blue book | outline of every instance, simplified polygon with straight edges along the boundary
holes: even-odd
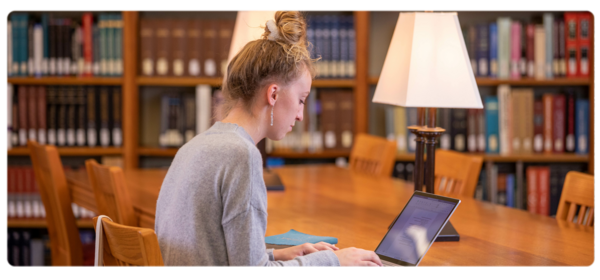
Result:
[[[347,30],[349,46],[348,45],[349,65],[349,71],[348,77],[350,78],[354,78],[355,76],[356,68],[355,64],[356,44],[355,38],[354,19],[352,15],[350,15],[346,17],[347,19],[346,24],[347,22]]]
[[[13,58],[11,67],[11,71],[13,76],[19,76],[19,58],[20,60],[19,53],[20,48],[19,39],[19,28],[20,24],[19,20],[19,15],[14,12],[11,16],[11,28],[12,50],[12,58]]]
[[[476,54],[477,64],[477,72],[478,76],[485,77],[489,75],[489,45],[488,29],[487,25],[483,24],[479,24],[477,27],[477,50]]]
[[[349,18],[345,16],[339,17],[340,23],[340,49],[341,71],[340,76],[343,78],[349,78],[349,67],[350,67],[349,63],[350,59],[349,52],[349,29],[348,31],[349,25]]]
[[[307,26],[306,30],[307,40],[310,43],[308,49],[309,50],[311,59],[315,59],[316,58],[315,53],[315,22],[313,18],[314,17],[308,17],[307,20]]]
[[[332,48],[331,31],[332,19],[330,15],[326,15],[321,17],[322,20],[321,25],[322,23],[323,45],[322,51],[323,61],[323,77],[332,77],[331,64],[332,66]]]
[[[118,76],[122,76],[123,72],[123,59],[122,52],[123,42],[122,38],[123,34],[123,24],[122,15],[119,13],[113,16],[113,20],[117,23],[112,25],[117,27],[113,28],[114,41],[113,39],[114,49],[114,64],[113,75]]]
[[[324,45],[324,37],[322,20],[322,16],[313,16],[312,20],[315,32],[314,42],[315,48],[314,47],[315,58],[320,58],[315,65],[317,70],[317,77],[322,77],[324,73],[323,74],[322,66],[324,63],[323,51]]]
[[[499,125],[498,102],[498,96],[485,96],[485,108],[486,138],[486,153],[499,153]]]
[[[498,32],[496,23],[490,23],[489,26],[489,76],[495,78],[498,74]]]
[[[337,244],[339,239],[332,237],[316,236],[303,233],[297,231],[292,229],[286,233],[272,236],[265,237],[265,244],[282,245],[288,245],[293,246],[300,245],[306,243],[312,243],[325,242],[331,244]]]
[[[341,74],[341,70],[340,35],[340,17],[336,15],[330,15],[330,27],[331,49],[330,74],[330,77],[337,78],[341,77],[340,72]]]
[[[513,174],[507,174],[506,179],[506,190],[507,202],[507,206],[515,208],[515,175]]]
[[[406,110],[406,122],[407,126],[417,125],[417,108],[413,108],[407,107]],[[416,141],[415,143],[416,136],[412,133],[408,131],[407,132],[407,151],[410,152],[415,152],[416,150]]]
[[[20,76],[28,76],[28,60],[29,56],[28,52],[29,48],[29,37],[28,32],[29,14],[21,14],[21,22],[20,26],[21,30],[20,34],[21,38],[21,47],[20,56],[21,54],[20,63]]]
[[[575,106],[576,118],[575,131],[576,141],[576,145],[575,152],[578,154],[588,154],[589,140],[589,100],[585,99],[577,99]]]

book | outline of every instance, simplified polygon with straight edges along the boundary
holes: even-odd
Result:
[[[585,99],[577,99],[575,105],[576,118],[575,127],[575,135],[576,139],[575,152],[578,154],[588,154],[589,144],[589,107],[589,100]]]
[[[235,21],[227,19],[223,20],[219,20],[218,25],[219,23],[219,34],[218,38],[219,38],[217,55],[219,72],[219,76],[224,76],[227,70],[228,60],[229,51],[232,38]]]
[[[86,146],[86,126],[87,120],[86,122],[87,117],[86,113],[87,105],[86,98],[87,94],[83,86],[78,86],[76,89],[76,101],[75,99],[76,107],[76,127],[75,125],[76,131],[76,146]]]
[[[543,167],[539,167],[537,172],[538,178],[537,182],[538,184],[538,194],[539,198],[538,209],[537,213],[541,215],[549,216],[550,206],[550,172],[549,167],[545,166]]]
[[[27,125],[28,129],[27,134],[27,139],[37,141],[38,120],[37,113],[37,100],[38,95],[36,86],[26,86],[27,96]]]
[[[335,91],[331,90],[322,90],[320,93],[321,106],[322,110],[321,117],[321,128],[324,139],[324,149],[335,149],[339,140],[336,137],[336,125],[341,122],[337,121],[338,115],[338,106],[335,95]]]
[[[500,148],[499,150],[500,154],[510,154],[512,151],[512,133],[511,118],[512,107],[510,102],[511,90],[510,86],[506,84],[498,85],[498,101],[499,131],[499,142]]]
[[[197,19],[187,20],[187,33],[186,31],[187,39],[187,52],[186,65],[187,69],[186,71],[187,75],[192,76],[200,76],[201,72],[201,62],[202,60],[201,55],[204,51],[203,50],[203,46],[202,21]]]
[[[170,31],[171,21],[169,20],[161,19],[156,21],[156,27],[155,40],[154,44],[156,48],[156,54],[155,58],[156,60],[155,64],[156,75],[161,76],[165,76],[170,75],[171,71],[170,67],[171,55],[170,43],[171,37]]]
[[[549,188],[550,192],[549,209],[549,216],[556,216],[556,214],[560,198],[562,188],[559,189],[560,177],[567,174],[561,174],[561,169],[559,165],[550,165],[549,168]]]
[[[200,134],[209,129],[211,125],[212,111],[212,88],[208,85],[197,85],[196,88],[196,125],[196,134]]]
[[[340,19],[338,15],[332,14],[334,15],[330,15],[330,20],[331,18],[330,25],[331,54],[330,73],[330,77],[335,78],[342,78],[341,71],[342,73],[340,61],[341,63],[340,43],[341,45],[340,38]]]
[[[513,88],[510,94],[509,99],[511,110],[509,118],[510,118],[510,125],[511,138],[508,140],[511,141],[511,153],[516,154],[522,154],[522,141],[524,134],[524,121],[517,121],[524,119],[523,113],[521,108],[524,107],[521,98],[522,94],[521,89]]]
[[[554,57],[553,48],[553,31],[554,17],[552,13],[544,13],[543,16],[544,40],[543,45],[544,43],[545,49],[544,70],[544,74],[545,78],[549,79],[553,78],[553,69],[552,69]]]
[[[116,63],[115,32],[115,14],[111,13],[107,13],[105,16],[106,41],[107,40],[106,44],[107,54],[106,52],[107,60],[107,68],[105,74],[107,76],[111,76],[115,75],[116,71],[115,67]]]
[[[554,104],[553,106],[554,100],[553,102],[554,96],[551,94],[544,94],[542,98],[543,106],[543,118],[544,122],[543,130],[544,146],[543,151],[550,154],[553,150],[553,134],[554,136],[553,129],[554,128],[553,121],[553,112]]]
[[[565,119],[566,123],[565,138],[565,151],[570,153],[575,152],[575,95],[571,92],[567,92],[566,99],[566,114]]]
[[[47,141],[46,139],[47,117],[46,109],[47,104],[46,99],[47,95],[45,86],[37,86],[36,88],[37,92],[36,96],[37,126],[38,129],[37,134],[37,140],[40,145],[45,145]]]
[[[344,78],[351,78],[350,71],[350,41],[349,36],[350,30],[349,30],[352,18],[347,16],[341,16],[339,18],[340,23],[339,24],[339,41],[340,47],[339,54],[340,52],[339,59],[340,59],[339,64],[339,77]]]
[[[97,99],[96,88],[91,86],[86,88],[86,94],[87,106],[86,115],[87,135],[86,133],[87,145],[90,147],[95,147],[98,142],[98,133],[99,125],[98,120],[99,120],[97,107],[99,108]]]
[[[521,133],[522,137],[522,153],[532,153],[534,149],[534,112],[534,92],[532,88],[524,88],[522,92],[520,108],[520,114],[522,117],[522,121],[517,121],[520,123],[522,131]]]
[[[320,77],[327,78],[333,78],[332,67],[332,51],[331,47],[332,41],[331,34],[332,24],[332,20],[331,15],[322,15],[321,18],[321,23],[322,41],[323,47],[321,50],[323,62],[322,67],[323,72],[321,73]]]
[[[534,52],[535,48],[534,44],[535,42],[535,25],[533,24],[527,24],[526,27],[527,52],[526,58],[527,62],[527,77],[531,78],[535,77],[535,56]]]
[[[578,18],[577,13],[573,12],[564,12],[565,32],[565,46],[566,76],[569,77],[575,77],[579,76],[579,71],[578,44]]]
[[[501,173],[497,175],[497,202],[498,204],[507,206],[507,181],[506,183],[507,174]]]
[[[111,138],[112,142],[111,142],[113,146],[118,147],[122,146],[123,139],[122,122],[122,99],[121,88],[117,86],[112,87],[111,97],[111,101],[112,105],[111,108],[112,112],[111,117]]]
[[[489,53],[489,39],[488,26],[485,24],[478,24],[476,28],[477,28],[477,50],[476,54],[477,64],[477,72],[478,76],[485,77],[489,75],[489,58],[490,60]]]
[[[510,71],[511,49],[511,19],[508,17],[500,17],[497,19],[498,37],[498,64],[499,62],[498,78],[502,79],[506,79],[510,78]]]
[[[544,108],[543,100],[535,100],[533,110],[533,150],[535,153],[539,153],[543,152],[544,148],[544,116],[543,112]]]
[[[467,109],[467,149],[469,152],[473,152],[473,153],[477,151],[477,137],[478,133],[477,120],[477,113],[476,109]]]
[[[507,174],[505,179],[506,183],[506,205],[509,207],[515,208],[516,206],[516,202],[515,204],[516,199],[515,195],[516,195],[515,174],[510,173],[512,174]]]
[[[465,42],[468,42],[467,47],[468,45],[469,56],[473,73],[476,77],[478,75],[477,56],[477,30],[476,26],[473,25],[468,27],[468,34],[467,39],[469,39]]]
[[[438,114],[439,126],[446,130],[440,137],[439,144],[440,142],[440,148],[442,149],[451,150],[451,137],[452,133],[451,122],[451,113],[452,109],[448,108],[438,108]],[[408,130],[407,133],[411,133]]]
[[[22,85],[18,87],[18,101],[19,111],[18,109],[19,117],[19,146],[26,146],[28,135],[28,124],[29,126],[28,117],[28,112],[29,86]]]
[[[336,121],[336,128],[337,147],[341,150],[345,150],[350,151],[353,143],[354,127],[353,115],[354,109],[354,96],[352,91],[346,90],[341,90],[336,93],[337,104]]]
[[[578,76],[583,77],[589,77],[590,72],[589,61],[589,51],[591,46],[589,33],[590,34],[594,31],[590,28],[593,26],[589,23],[592,21],[592,17],[591,13],[587,12],[581,12],[577,14],[578,22],[577,42],[578,48]]]
[[[559,60],[559,30],[558,23],[559,25],[559,20],[558,18],[554,18],[552,25],[552,73],[553,77],[560,77]]]
[[[185,128],[184,135],[186,143],[190,141],[196,134],[196,103],[195,96],[186,94],[183,101],[184,107],[185,124]]]
[[[499,133],[499,123],[498,96],[485,96],[485,111],[486,133],[486,153],[499,153],[500,142]]]
[[[395,138],[395,124],[394,107],[390,106],[386,106],[385,109],[385,119],[386,137],[389,141],[393,141]]]
[[[7,25],[7,76],[13,76],[12,70],[13,68],[13,47],[12,24],[11,20],[8,20]],[[13,19],[12,15],[10,18]]]
[[[33,27],[33,50],[32,65],[32,70],[30,70],[30,74],[32,74],[37,77],[41,77],[42,75],[43,48],[43,28],[41,24],[34,24]]]
[[[185,73],[185,61],[187,49],[186,48],[186,22],[180,18],[171,20],[170,32],[171,36],[170,40],[171,58],[171,66],[168,68],[172,69],[172,76],[183,76]]]
[[[559,18],[557,23],[558,27],[558,57],[559,59],[558,64],[559,72],[558,72],[560,77],[565,77],[567,72],[566,61],[566,47],[565,22],[563,18]]]
[[[498,76],[498,34],[497,23],[493,22],[489,24],[489,76],[494,78]]]
[[[118,76],[122,76],[124,67],[123,64],[123,21],[121,13],[117,13],[113,15],[113,24],[114,32],[113,34],[114,38],[113,42],[114,54],[114,60],[113,75]]]
[[[83,56],[84,62],[83,71],[83,76],[89,77],[92,76],[93,53],[94,49],[93,42],[93,17],[92,13],[87,12],[82,15],[82,26]]]
[[[538,189],[539,187],[538,182],[539,178],[538,173],[538,167],[533,166],[529,166],[526,170],[527,186],[527,211],[534,214],[538,213],[538,206],[539,202]]]
[[[77,102],[77,95],[76,90],[74,86],[68,86],[67,89],[66,103],[67,107],[66,120],[66,142],[68,146],[75,146],[76,142],[77,114],[76,115],[78,105]]]
[[[203,28],[202,32],[204,35],[204,46],[203,50],[204,52],[202,56],[203,62],[203,76],[215,77],[218,73],[217,56],[219,46],[218,45],[218,20],[212,19],[208,19],[203,22],[202,26]]]
[[[99,142],[100,146],[104,147],[108,147],[110,144],[110,118],[111,120],[110,113],[110,91],[108,87],[104,86],[100,87],[99,94],[99,124],[100,122],[99,131]]]
[[[148,76],[153,76],[155,73],[154,67],[155,63],[156,51],[156,47],[155,42],[158,42],[155,36],[155,32],[156,28],[154,25],[155,21],[151,19],[141,18],[140,21],[140,71],[141,75]]]
[[[510,28],[510,37],[511,35],[510,44],[510,77],[513,79],[519,79],[521,76],[520,68],[521,56],[521,23],[517,21],[512,21]]]
[[[545,31],[543,25],[535,25],[534,34],[534,51],[535,75],[535,79],[546,79],[546,49],[545,47],[546,37]]]
[[[12,84],[8,83],[7,86],[7,148],[9,151],[12,147],[13,127],[12,125],[13,123],[13,111],[12,113],[13,105],[13,91],[14,89]]]
[[[311,235],[307,234],[292,229],[284,234],[269,236],[265,237],[265,243],[267,244],[267,248],[277,248],[275,249],[286,248],[284,247],[275,247],[270,245],[288,246],[290,247],[300,245],[306,243],[310,243],[315,244],[321,242],[325,242],[334,245],[338,243],[338,239],[334,237],[318,236]]]
[[[348,37],[348,53],[349,57],[346,71],[349,78],[354,78],[356,74],[356,42],[355,38],[354,19],[354,15],[345,15],[346,21],[346,25]]]
[[[565,130],[566,100],[564,94],[558,94],[553,96],[552,122],[553,126],[552,130],[553,140],[553,153],[563,153],[565,144]]]

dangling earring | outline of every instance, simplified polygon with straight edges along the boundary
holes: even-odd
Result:
[[[272,106],[271,115],[271,121],[270,125],[273,126],[273,111],[274,105]]]

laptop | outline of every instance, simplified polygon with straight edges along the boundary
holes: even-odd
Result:
[[[444,227],[460,203],[460,200],[419,191],[415,191],[412,196],[403,209],[378,246],[375,251],[385,266],[417,266],[421,261]]]

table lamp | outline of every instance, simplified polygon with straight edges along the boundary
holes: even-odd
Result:
[[[248,42],[260,39],[265,30],[265,26],[267,21],[274,18],[276,11],[239,11],[237,14],[227,62],[226,67],[233,58]],[[263,164],[263,177],[267,190],[283,190],[284,186],[279,177],[276,173],[269,170],[267,166],[265,139],[257,143],[257,147],[261,153]],[[226,80],[226,73],[224,73],[223,82],[224,84]]]
[[[399,106],[417,108],[417,123],[408,127],[409,131],[416,135],[416,151],[414,175],[414,189],[423,191],[423,179],[425,179],[426,192],[434,193],[435,146],[438,138],[445,130],[436,126],[436,108],[484,108],[473,73],[460,26],[456,13],[439,13],[425,12],[423,13],[400,13],[372,101],[378,103],[384,103]],[[427,146],[427,160],[424,164],[424,150]]]

